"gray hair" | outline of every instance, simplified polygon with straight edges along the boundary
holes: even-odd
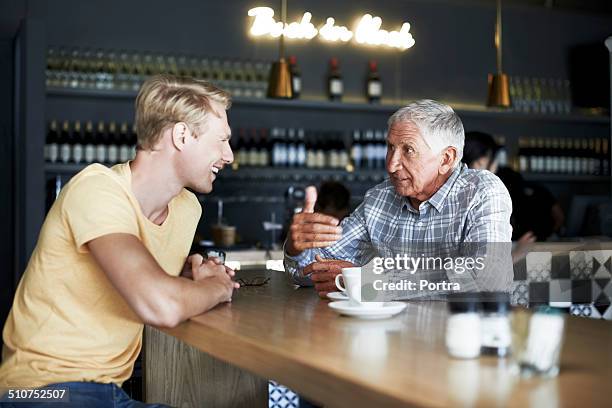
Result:
[[[455,148],[457,152],[456,160],[452,167],[456,167],[461,161],[463,154],[464,143],[465,137],[464,128],[461,120],[451,107],[433,100],[425,99],[413,102],[406,106],[399,109],[389,118],[388,123],[389,130],[395,122],[412,122],[420,132],[424,140],[427,144],[434,152],[439,153],[445,148],[451,146]]]

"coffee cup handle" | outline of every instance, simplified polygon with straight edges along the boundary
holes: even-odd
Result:
[[[342,274],[337,274],[335,278],[335,284],[338,289],[343,292],[346,292],[346,288],[343,287],[340,283],[339,279],[342,278]]]

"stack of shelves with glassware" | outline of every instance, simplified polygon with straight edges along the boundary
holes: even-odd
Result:
[[[289,114],[307,111],[331,112],[335,115],[379,115],[382,122],[402,104],[349,103],[318,100],[278,100],[265,98],[269,61],[232,60],[205,56],[119,50],[102,50],[50,47],[47,56],[46,82],[48,105],[61,100],[61,106],[78,111],[80,100],[95,100],[98,105],[105,105],[104,111],[120,110],[116,105],[127,106],[132,103],[142,82],[150,75],[164,73],[186,75],[211,81],[233,93],[233,107],[240,109],[281,109]],[[260,172],[285,178],[287,168],[292,169],[293,177],[340,174],[340,178],[366,173],[377,179],[384,177],[384,129],[326,129],[271,126],[253,129],[247,123],[237,123],[233,139],[236,161],[232,172],[224,172],[223,177],[246,177]],[[532,138],[503,135],[509,150],[508,164],[530,179],[603,182],[609,179],[608,138],[596,132],[594,137]],[[56,156],[50,154],[54,147],[45,149],[46,170],[51,173],[74,173],[92,161],[110,164],[133,156],[135,134],[128,118],[106,115],[101,119],[97,110],[96,117],[70,117],[67,131],[62,117],[47,117],[50,129],[53,122],[56,130],[48,132],[47,146],[59,145]],[[455,106],[458,113],[468,120],[475,118],[479,121],[520,121],[527,126],[545,123],[597,126],[598,132],[609,123],[608,117],[573,112],[569,98],[569,82],[561,80],[512,77],[511,86],[515,107],[509,111],[477,107]],[[84,154],[93,150],[101,154]],[[130,150],[130,154],[113,153]],[[53,112],[58,116],[63,112]]]

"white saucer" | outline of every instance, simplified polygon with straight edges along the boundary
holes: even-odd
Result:
[[[366,319],[381,319],[390,317],[401,312],[406,307],[405,303],[396,301],[390,302],[385,302],[382,307],[354,306],[347,300],[343,301],[337,301],[331,302],[327,305],[339,314]]]
[[[327,298],[333,300],[348,300],[348,296],[345,293],[338,291],[334,292],[331,292],[327,294]]]

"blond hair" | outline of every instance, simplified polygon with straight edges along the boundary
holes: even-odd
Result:
[[[211,106],[211,101],[218,102],[227,110],[231,105],[231,97],[227,92],[205,81],[187,77],[165,74],[153,76],[145,81],[141,87],[135,102],[135,122],[137,135],[138,149],[151,150],[158,142],[164,130],[178,122],[185,122],[190,128],[192,132],[203,124],[208,114],[212,113],[218,115]]]

